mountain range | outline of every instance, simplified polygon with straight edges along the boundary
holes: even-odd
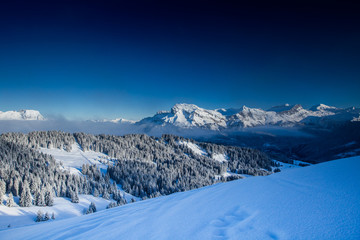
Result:
[[[329,122],[338,122],[359,121],[360,108],[350,107],[352,108],[338,108],[322,104],[316,105],[307,110],[300,105],[291,105],[287,104],[279,106],[273,107],[267,110],[263,110],[258,108],[251,108],[244,106],[239,109],[222,109],[208,110],[197,106],[193,104],[177,104],[169,111],[163,111],[159,112],[152,117],[145,118],[135,124],[139,125],[158,126],[174,126],[182,128],[199,128],[211,130],[238,129],[262,126],[279,126],[286,127],[306,125],[323,125]]]
[[[139,121],[133,121],[120,118],[113,120],[103,120],[94,122],[105,122],[138,126],[148,130],[157,127],[174,127],[182,129],[201,129],[217,131],[226,130],[237,130],[254,127],[263,126],[279,126],[283,127],[304,126],[326,126],[336,123],[351,122],[360,121],[360,108],[351,107],[347,108],[340,108],[319,104],[307,109],[298,104],[294,105],[286,104],[273,107],[267,110],[256,108],[251,108],[244,106],[239,109],[232,108],[228,109],[222,108],[213,110],[205,109],[193,104],[187,104],[183,103],[174,105],[170,111],[159,111],[154,116],[145,118]],[[0,112],[0,120],[46,120],[37,110],[21,110],[15,111]]]

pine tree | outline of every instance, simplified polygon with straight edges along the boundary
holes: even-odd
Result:
[[[46,221],[50,220],[50,216],[49,216],[48,212],[46,212],[44,217],[44,221]]]
[[[71,202],[74,203],[79,203],[79,199],[78,195],[76,191],[71,191],[70,195],[71,193]]]
[[[110,196],[106,188],[105,187],[103,193],[102,197],[105,199],[109,200],[110,198]]]
[[[99,197],[99,192],[97,188],[94,188],[93,195],[95,197]]]
[[[19,196],[19,181],[16,177],[13,182],[12,192],[14,196]]]
[[[51,218],[53,220],[55,220],[55,215],[53,211]]]
[[[35,195],[35,201],[34,201],[36,206],[45,206],[45,204],[44,195],[42,190],[38,191],[38,189]]]
[[[45,193],[45,205],[48,206],[53,206],[53,197],[51,193],[51,191],[47,190]]]
[[[6,205],[7,207],[11,207],[15,206],[15,203],[13,198],[13,194],[10,192],[8,196],[7,204]]]
[[[1,178],[0,183],[0,205],[2,204],[2,200],[4,195],[5,195],[6,191],[6,185],[5,183]]]
[[[97,211],[95,203],[91,202],[90,206],[89,207],[89,211],[90,209],[92,213],[93,213]]]
[[[40,209],[37,213],[37,216],[35,221],[38,222],[44,221],[43,220],[43,214],[41,210]]]
[[[25,180],[23,184],[22,191],[19,202],[21,207],[30,207],[32,204],[32,198],[29,187],[28,182]]]

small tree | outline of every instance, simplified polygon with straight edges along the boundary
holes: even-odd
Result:
[[[55,215],[53,211],[51,218],[53,220],[55,220]]]
[[[49,216],[48,212],[46,212],[44,217],[44,221],[46,221],[50,220],[50,216]]]
[[[102,197],[105,199],[109,200],[110,198],[110,196],[108,191],[105,187],[103,193]]]
[[[7,204],[6,205],[7,207],[11,207],[15,206],[15,203],[13,198],[13,194],[10,192],[8,196]]]
[[[93,213],[97,211],[95,203],[91,202],[91,204],[89,206],[88,211],[87,209],[86,214]]]
[[[107,209],[109,209],[117,206],[117,203],[116,202],[112,202],[108,204],[110,205],[107,206]]]
[[[43,214],[41,210],[40,209],[37,213],[37,216],[35,221],[38,222],[43,221]]]
[[[97,188],[94,188],[93,195],[93,196],[98,197],[99,197],[99,192]]]

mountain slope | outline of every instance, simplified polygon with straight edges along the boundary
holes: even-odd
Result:
[[[41,115],[39,111],[33,110],[22,110],[18,111],[11,111],[1,112],[0,110],[0,120],[45,120],[45,118]]]
[[[359,204],[360,196],[360,176],[358,172],[360,165],[360,157],[355,157],[328,162],[304,168],[296,169],[264,177],[259,177],[219,184],[195,190],[135,203],[72,219],[0,231],[0,239],[113,239],[117,238],[136,239],[306,239],[360,239],[360,208]]]

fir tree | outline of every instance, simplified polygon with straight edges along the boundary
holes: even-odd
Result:
[[[44,221],[46,221],[50,220],[50,216],[49,216],[48,212],[46,212],[44,217]]]
[[[37,216],[35,221],[38,222],[44,221],[43,220],[43,214],[41,210],[40,209],[37,213]]]
[[[71,202],[74,203],[79,203],[79,199],[78,195],[76,191],[71,191]]]
[[[14,197],[13,199],[13,194],[10,192],[8,196],[7,204],[6,205],[7,207],[11,207],[15,206]]]
[[[19,202],[21,207],[30,207],[32,204],[32,198],[29,187],[28,182],[25,180],[23,184],[22,191]]]
[[[53,197],[51,193],[51,191],[47,190],[45,193],[45,202],[46,206],[53,206]]]

